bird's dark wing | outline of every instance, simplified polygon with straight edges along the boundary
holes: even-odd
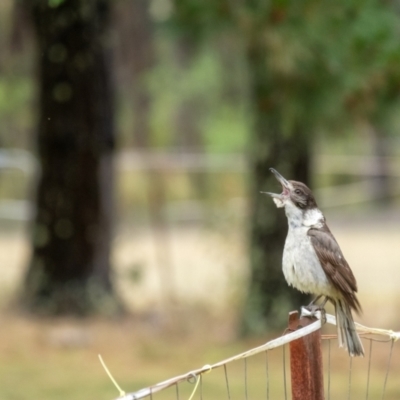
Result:
[[[322,267],[328,278],[337,290],[342,293],[343,296],[347,301],[351,308],[359,312],[361,311],[361,306],[355,294],[357,291],[357,285],[356,280],[347,262],[344,257],[338,244],[327,226],[325,225],[321,228],[313,228],[309,229],[308,234],[310,236],[311,242],[318,257]]]

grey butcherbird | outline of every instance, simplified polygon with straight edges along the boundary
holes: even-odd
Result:
[[[339,346],[347,348],[350,356],[364,356],[364,350],[360,339],[357,333],[351,311],[361,312],[361,306],[356,296],[357,284],[354,276],[337,242],[327,226],[323,213],[319,210],[312,192],[305,184],[295,181],[288,181],[274,169],[270,167],[270,170],[281,184],[283,189],[281,194],[262,192],[270,195],[278,208],[284,207],[288,222],[288,232],[284,247],[282,267],[285,278],[288,284],[303,292],[312,294],[317,296],[313,303],[320,297],[325,296],[324,304],[329,300],[335,306]]]

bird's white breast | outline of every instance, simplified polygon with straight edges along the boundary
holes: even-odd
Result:
[[[296,207],[296,209],[289,209],[285,207],[288,218],[289,226],[288,234],[286,240],[283,255],[283,261],[282,265],[285,278],[289,284],[301,291],[318,295],[330,295],[333,289],[331,284],[328,280],[325,273],[322,268],[317,255],[311,242],[311,240],[307,233],[310,227],[320,227],[323,222],[323,216],[320,210],[314,209],[304,213]]]

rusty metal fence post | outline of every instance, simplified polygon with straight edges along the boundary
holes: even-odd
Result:
[[[320,329],[314,332],[294,341],[290,342],[290,362],[291,376],[292,400],[324,400],[323,371],[321,344],[321,336]],[[292,332],[304,327],[316,321],[316,318],[303,317],[299,320],[299,315],[297,311],[293,311],[289,313],[289,321],[288,330]]]

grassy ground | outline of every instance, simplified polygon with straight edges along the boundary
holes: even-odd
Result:
[[[111,321],[97,320],[84,321],[74,320],[36,320],[13,316],[3,315],[1,319],[0,342],[0,398],[6,400],[33,399],[50,400],[113,399],[119,394],[105,374],[96,356],[100,352],[122,388],[127,391],[134,391],[146,386],[205,365],[213,363],[265,342],[267,338],[260,338],[249,341],[235,341],[209,336],[204,325],[196,334],[191,334],[156,328],[148,321],[129,319]],[[271,399],[284,399],[284,387],[283,351],[278,349],[265,354],[255,356],[247,360],[247,390],[249,399],[265,399],[268,390]],[[347,398],[349,383],[349,358],[343,350],[336,349],[336,341],[331,342],[331,370],[330,377],[331,399]],[[369,391],[369,399],[381,398],[390,347],[389,343],[373,343]],[[201,389],[204,400],[228,399],[224,369],[220,368],[204,375],[203,384],[194,398],[200,398]],[[351,399],[365,398],[367,385],[368,357],[354,360],[352,366]],[[244,361],[238,361],[228,365],[227,370],[231,399],[244,399],[246,390]],[[400,344],[395,344],[391,369],[387,385],[386,400],[400,398],[400,385],[397,379],[400,373]],[[182,383],[179,387],[179,398],[188,399],[193,388],[191,383]],[[328,343],[324,341],[324,358],[325,390],[328,386]],[[176,399],[176,389],[172,388],[153,397],[156,399]],[[286,368],[287,390],[290,394],[289,371]],[[370,344],[364,342],[368,354]],[[266,371],[267,361],[269,380]]]

